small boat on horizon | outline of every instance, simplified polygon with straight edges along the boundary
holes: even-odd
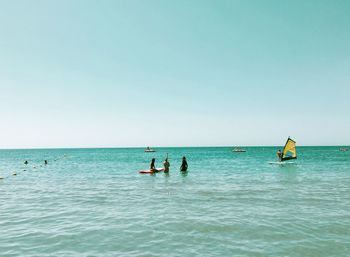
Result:
[[[339,148],[340,151],[348,151],[350,149],[346,148]]]
[[[155,150],[150,148],[151,147],[147,147],[144,151],[145,152],[157,152]]]
[[[234,152],[246,152],[246,150],[241,148],[235,148],[231,151]]]

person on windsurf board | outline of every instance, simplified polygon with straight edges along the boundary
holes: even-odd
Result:
[[[282,162],[280,161],[282,161],[282,157],[283,155],[280,149],[279,149],[277,153],[278,159],[278,161]]]

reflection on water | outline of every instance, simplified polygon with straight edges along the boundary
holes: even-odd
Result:
[[[180,172],[183,177],[187,177],[188,173],[188,171],[180,171]]]

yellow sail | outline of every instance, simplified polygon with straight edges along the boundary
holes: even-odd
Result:
[[[293,140],[289,138],[288,138],[283,150],[283,152],[282,161],[291,159],[295,159],[297,158],[296,149],[296,142]]]

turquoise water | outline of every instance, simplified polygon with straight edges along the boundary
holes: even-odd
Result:
[[[276,159],[277,147],[248,147],[246,153],[233,153],[230,148],[158,148],[156,153],[144,153],[142,149],[70,149],[48,150],[0,150],[0,183],[0,256],[349,256],[350,250],[350,152],[340,152],[337,147],[299,147],[297,164],[280,166],[267,164]],[[159,167],[168,152],[171,166],[170,174],[140,175],[137,170],[147,169],[151,158],[155,157]],[[178,172],[183,154],[188,158],[189,171],[186,175]],[[49,165],[42,165],[45,158],[49,161]],[[28,159],[28,166],[22,163]]]

